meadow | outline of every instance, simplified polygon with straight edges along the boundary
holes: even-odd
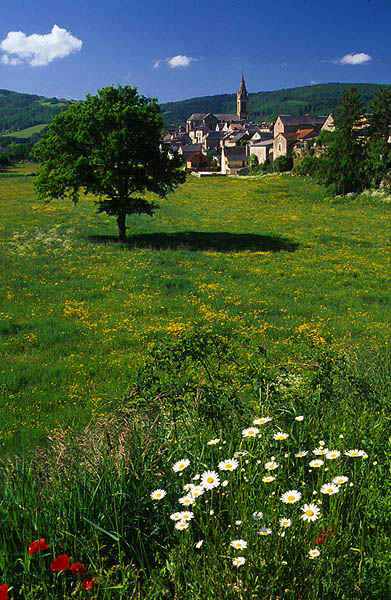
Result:
[[[331,198],[322,187],[300,177],[273,174],[265,177],[200,180],[192,177],[162,203],[154,217],[128,217],[129,244],[118,244],[115,220],[93,212],[93,198],[84,196],[76,207],[66,200],[44,205],[37,202],[33,187],[34,165],[23,165],[0,176],[1,280],[0,334],[2,345],[0,425],[2,476],[0,563],[3,584],[10,586],[9,598],[92,598],[267,598],[311,599],[390,598],[388,569],[391,498],[385,479],[390,475],[389,390],[389,195],[379,192],[355,198]],[[88,572],[51,562],[64,553]],[[45,538],[45,544],[29,553],[29,543]],[[191,490],[202,480],[198,501]]]

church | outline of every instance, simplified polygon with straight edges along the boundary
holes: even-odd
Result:
[[[220,131],[227,130],[228,126],[236,124],[241,126],[247,122],[248,118],[248,94],[245,83],[243,73],[239,89],[237,93],[237,112],[232,114],[194,113],[187,119],[186,126],[186,132],[195,142],[198,137],[195,132],[199,132],[204,134],[214,131]]]

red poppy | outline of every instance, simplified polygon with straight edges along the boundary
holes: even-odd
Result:
[[[29,547],[28,552],[30,555],[35,553],[46,549],[49,547],[44,538],[35,541],[31,543],[30,543]]]
[[[0,586],[0,600],[8,600],[8,585],[6,584],[4,584]]]
[[[73,574],[77,574],[81,575],[81,576],[85,574],[85,569],[82,563],[76,563],[71,566],[71,570]]]
[[[82,582],[82,586],[83,586],[85,590],[91,590],[93,586],[95,579],[93,578],[85,578]]]
[[[318,546],[329,543],[334,535],[335,535],[333,531],[329,528],[327,530],[323,530],[319,537],[315,540],[314,544]]]
[[[53,562],[50,567],[53,571],[59,571],[57,572],[68,570],[70,567],[70,563],[69,558],[67,555],[63,554],[63,555],[58,556]]]

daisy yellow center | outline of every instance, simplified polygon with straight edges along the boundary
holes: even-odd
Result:
[[[328,488],[327,491],[329,493],[333,493],[334,489],[333,491],[333,488]]]
[[[314,514],[314,510],[313,512],[310,508],[309,510],[307,510],[305,514],[309,517],[313,516]]]
[[[253,433],[253,430],[249,430],[248,433],[248,435],[253,435],[254,431]]]
[[[178,469],[183,469],[185,465],[182,463],[178,466]]]
[[[293,495],[291,495],[287,497],[288,502],[293,502],[295,500],[295,496]]]
[[[210,476],[209,476],[207,479],[207,483],[211,484],[212,482],[213,484],[214,478]]]
[[[232,464],[229,463],[225,465],[226,469],[231,469],[232,468]]]
[[[161,497],[161,493],[157,493],[156,496],[157,498]]]

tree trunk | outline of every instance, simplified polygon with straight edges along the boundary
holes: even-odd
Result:
[[[127,241],[126,232],[126,212],[122,212],[118,215],[117,219],[117,223],[119,232],[119,239],[122,243]]]

